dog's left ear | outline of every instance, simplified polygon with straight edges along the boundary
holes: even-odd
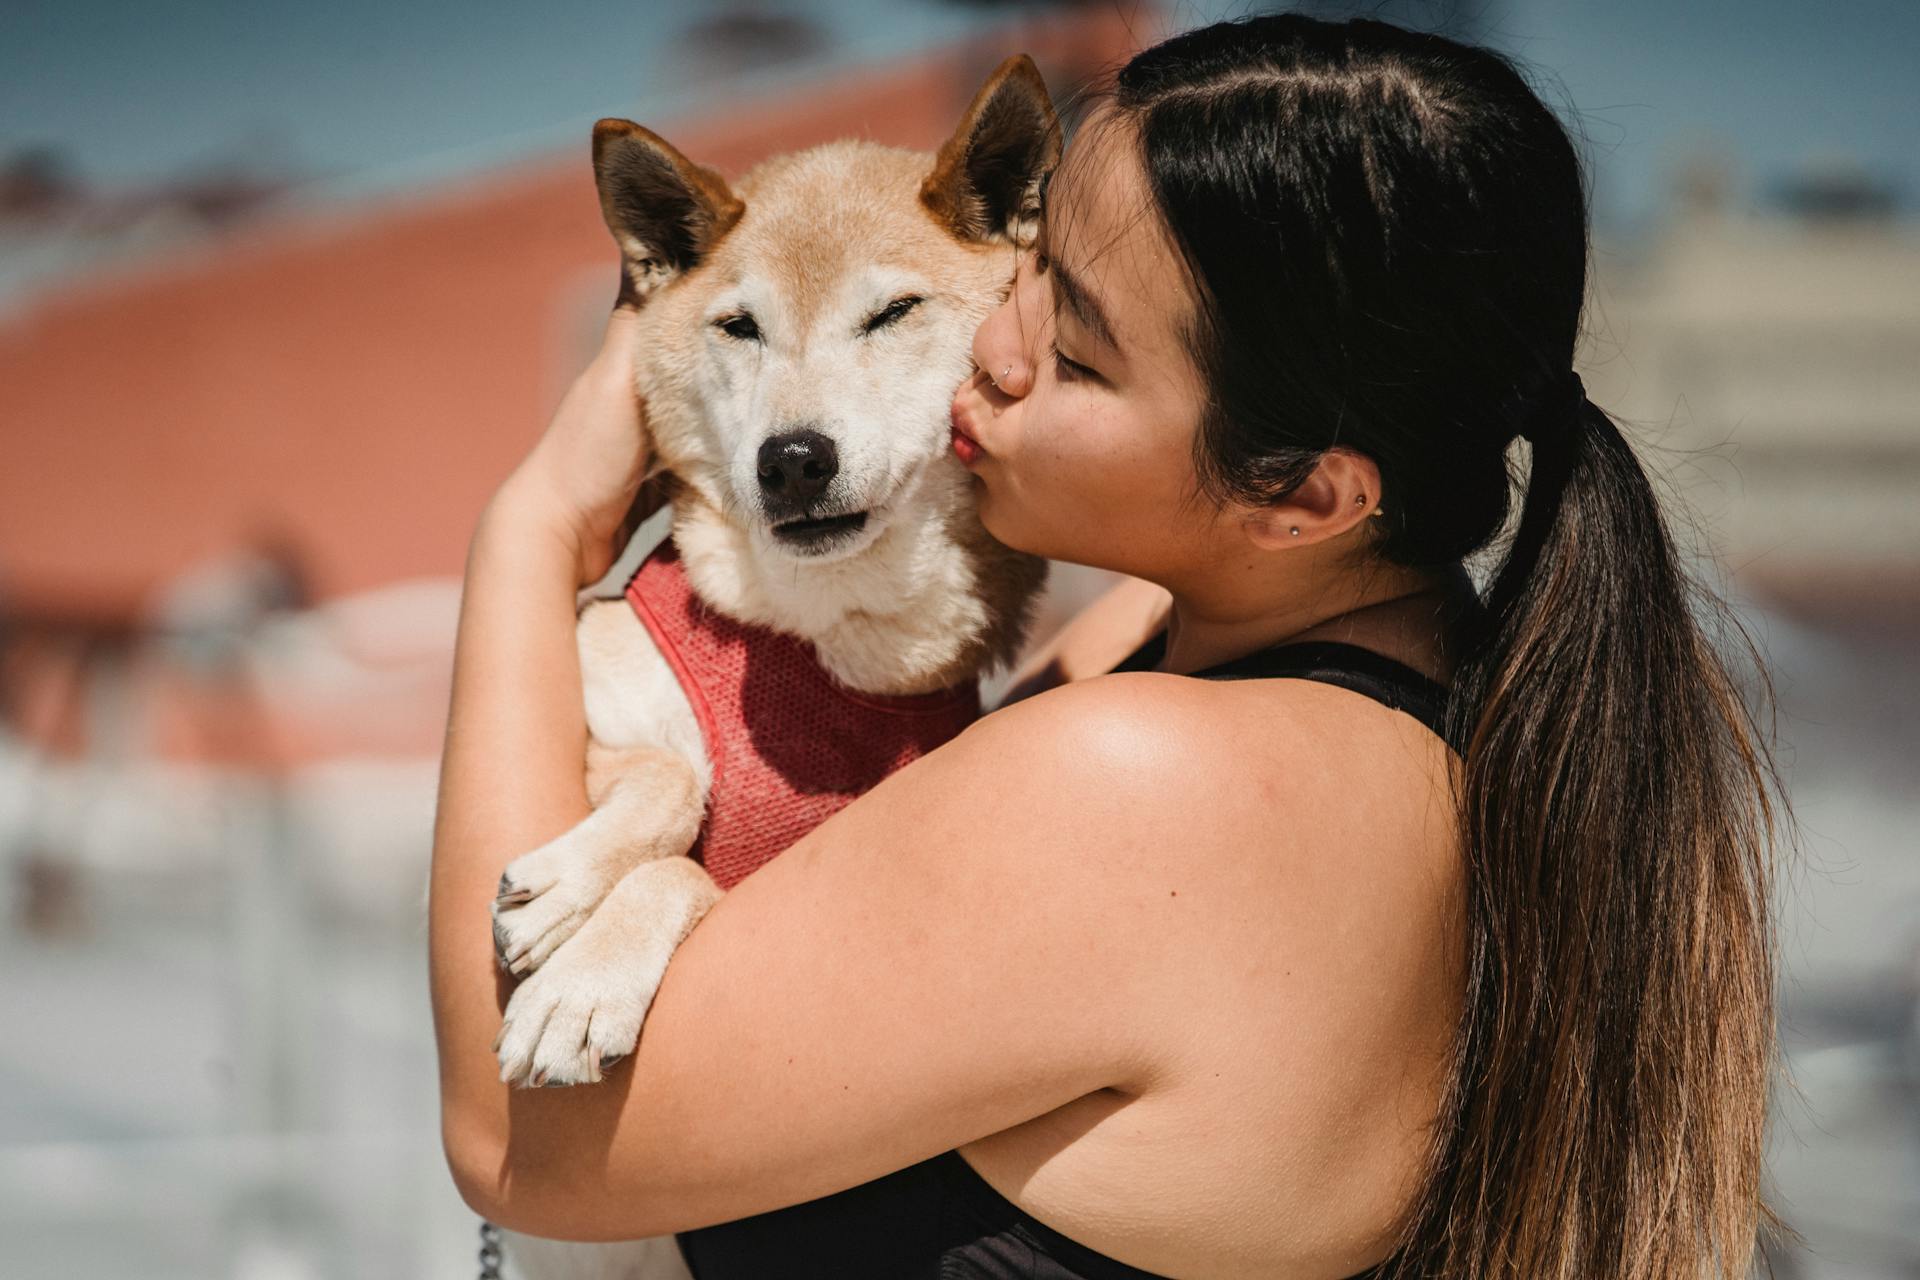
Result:
[[[1029,55],[1017,53],[1001,63],[976,94],[952,137],[941,147],[920,192],[920,201],[937,219],[961,239],[1029,244],[1037,227],[1040,183],[1059,161],[1062,148],[1061,128],[1043,80]]]

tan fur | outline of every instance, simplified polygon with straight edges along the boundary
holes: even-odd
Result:
[[[622,257],[621,305],[637,308],[635,378],[658,463],[671,479],[673,533],[695,593],[718,613],[807,638],[835,678],[858,691],[903,695],[945,688],[1013,660],[1045,562],[997,544],[978,523],[969,475],[950,451],[948,405],[971,369],[971,335],[1010,287],[1016,247],[1031,235],[1038,182],[1060,155],[1059,129],[1031,61],[1017,55],[991,75],[937,156],[852,140],[765,160],[733,186],[630,121],[601,120],[593,133],[602,208]],[[631,1052],[670,955],[722,893],[688,852],[704,817],[713,772],[693,713],[669,666],[623,598],[588,604],[576,628],[589,731],[586,786],[595,811],[577,827],[507,866],[493,915],[502,964],[525,977],[509,1002],[497,1048],[504,1080],[519,1084],[598,1082],[605,1062]],[[832,441],[837,463],[826,489],[804,500],[772,489],[762,451],[802,430]],[[541,1250],[538,1274],[684,1276],[675,1253],[657,1247],[622,1258],[601,1246],[575,1255]],[[820,538],[791,528],[839,520],[838,531]],[[728,333],[746,315],[757,331],[751,340]]]
[[[791,330],[803,344],[820,325],[834,288],[856,268],[892,268],[940,283],[940,300],[950,311],[946,340],[925,345],[925,356],[943,366],[950,391],[972,370],[966,340],[1004,294],[1013,264],[1011,244],[961,241],[929,217],[919,198],[928,173],[926,154],[849,140],[765,162],[742,180],[738,193],[752,212],[719,241],[703,273],[719,278],[761,269],[791,308]],[[664,292],[643,308],[636,340],[642,363],[637,375],[661,467],[672,472],[682,487],[674,528],[703,599],[740,620],[779,626],[794,620],[765,582],[731,581],[692,562],[698,547],[736,558],[747,540],[722,489],[718,457],[696,398],[686,396],[701,360],[707,292],[689,289]],[[963,549],[984,607],[977,624],[952,618],[951,645],[927,647],[916,669],[900,670],[897,658],[828,664],[847,684],[872,692],[917,692],[946,685],[968,670],[1010,660],[1025,621],[1020,612],[1038,582],[1038,563],[995,543],[973,522],[956,522],[947,533]],[[802,379],[778,393],[765,412],[770,419],[803,419],[818,408],[818,398],[847,394],[833,384]],[[857,637],[836,645],[827,628],[887,607],[854,591],[840,617],[792,628],[830,649],[859,650]],[[955,486],[968,483],[956,460],[941,456]],[[947,398],[929,397],[929,411],[944,423]]]

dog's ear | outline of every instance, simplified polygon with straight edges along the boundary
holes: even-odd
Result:
[[[719,173],[693,163],[653,132],[628,120],[604,117],[594,125],[592,143],[594,168],[603,216],[622,253],[622,281],[616,306],[640,306],[652,292],[700,262],[739,219],[745,208]]]
[[[1028,244],[1036,228],[1041,180],[1058,162],[1062,148],[1061,129],[1045,85],[1031,57],[1018,53],[1008,58],[990,75],[965,112],[957,130],[940,149],[919,194],[921,202],[941,224],[963,239]]]

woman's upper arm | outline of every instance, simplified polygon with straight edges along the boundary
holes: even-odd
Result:
[[[727,894],[674,953],[633,1056],[598,1085],[515,1091],[507,1147],[474,1158],[462,1183],[477,1207],[508,1227],[570,1239],[630,1239],[730,1220],[833,1193],[1030,1119],[1091,1092],[1143,1078],[1155,1065],[1139,1000],[1155,983],[1157,954],[1130,941],[1170,910],[1166,850],[1184,819],[1163,793],[1177,769],[1151,726],[1156,676],[1089,682],[997,713],[880,784]]]

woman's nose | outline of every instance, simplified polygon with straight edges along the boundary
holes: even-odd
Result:
[[[1024,254],[1008,296],[979,325],[974,336],[972,355],[977,366],[988,375],[993,387],[1006,396],[1023,397],[1031,388],[1033,361],[1029,348],[1032,325],[1028,307],[1022,305],[1031,299],[1033,281],[1027,278],[1026,262]]]

